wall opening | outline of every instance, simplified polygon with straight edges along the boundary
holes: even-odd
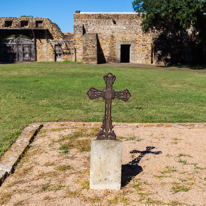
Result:
[[[131,45],[129,44],[125,45],[121,45],[121,63],[130,63],[130,49]]]
[[[11,27],[12,25],[12,21],[5,21],[5,27]]]
[[[27,27],[29,22],[27,21],[21,21],[21,27]]]
[[[62,61],[62,46],[60,45],[55,45],[55,61]]]
[[[84,24],[83,26],[83,35],[87,34],[86,33],[86,30]]]
[[[43,21],[36,21],[36,27],[41,28],[43,28]]]

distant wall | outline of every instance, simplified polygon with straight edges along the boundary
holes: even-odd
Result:
[[[143,33],[140,25],[141,19],[136,13],[130,14],[96,14],[74,13],[74,30],[75,46],[77,50],[77,57],[78,61],[83,61],[84,57],[83,48],[84,40],[83,36],[87,34],[97,34],[97,63],[109,62],[113,63],[120,62],[120,54],[121,56],[120,47],[121,44],[131,44],[130,55],[130,63],[142,63],[151,64],[151,57],[152,37],[152,33]]]

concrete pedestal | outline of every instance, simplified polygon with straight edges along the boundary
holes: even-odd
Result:
[[[119,190],[121,187],[121,180],[122,158],[122,141],[118,140],[92,140],[91,143],[91,154],[90,175],[90,189],[112,189]]]

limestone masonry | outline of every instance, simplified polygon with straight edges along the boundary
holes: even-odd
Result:
[[[60,61],[71,60],[71,54],[72,50],[71,45],[71,40],[69,35],[64,35],[60,29],[57,25],[47,18],[20,17],[21,18],[0,18],[0,61],[17,61],[20,59],[18,58],[21,54],[23,57],[23,61],[31,61],[30,55],[33,51],[31,47],[28,46],[28,43],[24,43],[21,51],[18,48],[18,42],[14,41],[15,37],[7,39],[4,39],[11,35],[24,35],[30,38],[33,42],[34,46],[35,60],[38,61]],[[74,54],[73,56],[73,62],[74,60]]]
[[[138,17],[136,13],[74,13],[74,37],[75,47],[77,51],[76,58],[77,56],[77,61],[82,61],[85,63],[93,64],[110,62],[113,63],[125,62],[136,63],[151,64],[152,58],[151,54],[152,48],[152,33],[146,33],[148,34],[143,33],[140,25],[141,21],[140,17]]]
[[[47,18],[34,18],[30,17],[10,18],[0,18],[0,61],[64,61],[66,60],[82,62],[86,64],[115,63],[121,63],[159,64],[166,64],[171,63],[171,58],[174,63],[185,63],[198,62],[202,58],[200,53],[201,49],[201,45],[193,37],[193,31],[187,32],[171,31],[167,35],[154,32],[143,33],[140,25],[142,21],[141,17],[134,12],[126,13],[90,13],[75,11],[74,16],[74,33],[62,33],[60,29],[57,25]],[[26,40],[23,35],[27,36],[30,40]]]

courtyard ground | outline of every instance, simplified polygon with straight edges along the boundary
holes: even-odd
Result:
[[[117,137],[123,141],[122,172],[122,187],[120,191],[110,190],[89,190],[90,151],[90,145],[91,139],[95,138],[100,128],[92,127],[73,127],[69,126],[65,123],[44,123],[44,126],[37,135],[34,140],[17,165],[13,174],[8,177],[0,188],[0,205],[73,205],[77,206],[88,205],[155,205],[174,205],[201,206],[205,205],[206,199],[206,140],[205,136],[206,132],[205,128],[187,127],[183,125],[172,127],[156,127],[146,123],[144,127],[139,127],[132,125],[120,124],[116,123],[114,129]]]

